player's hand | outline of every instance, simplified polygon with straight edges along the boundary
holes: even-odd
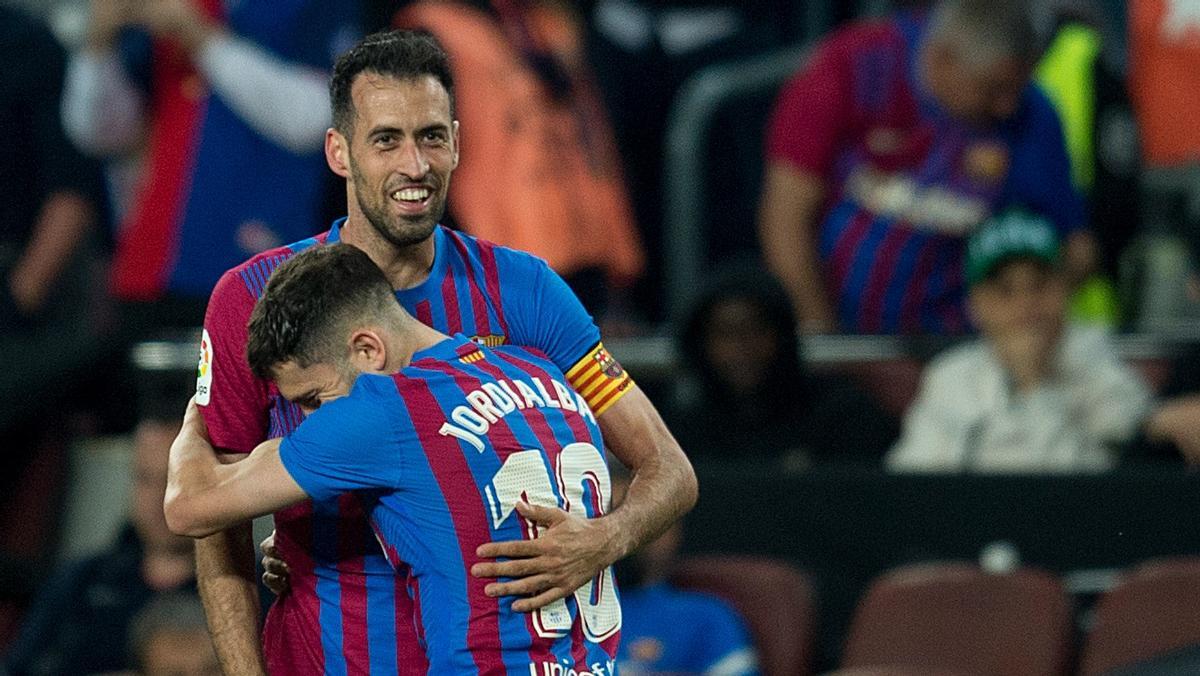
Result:
[[[477,548],[477,555],[486,559],[507,558],[511,560],[476,563],[471,570],[473,576],[483,578],[515,578],[507,582],[495,582],[485,586],[485,592],[491,597],[512,596],[523,597],[513,603],[513,609],[519,612],[534,611],[571,594],[613,562],[609,552],[611,538],[602,520],[581,518],[556,508],[536,506],[520,501],[515,507],[523,517],[547,529],[537,539],[487,543]]]
[[[263,584],[277,596],[282,596],[290,590],[290,571],[286,563],[280,557],[279,553],[274,544],[275,532],[273,532],[260,543],[260,549],[263,555],[262,564],[264,571],[262,578]]]

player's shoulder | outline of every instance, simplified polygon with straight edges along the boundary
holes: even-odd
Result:
[[[504,275],[514,275],[523,273],[538,274],[543,270],[549,269],[548,263],[543,259],[531,253],[501,245],[473,235],[441,226],[445,239],[459,255],[470,259],[483,265],[486,271],[489,266],[495,265],[498,273]]]
[[[493,360],[508,357],[519,359],[548,372],[553,375],[559,372],[559,367],[554,364],[546,353],[535,347],[510,344],[505,344],[484,349],[491,355]]]
[[[282,263],[297,254],[313,246],[324,244],[329,233],[324,232],[315,236],[289,244],[262,251],[226,271],[218,282],[218,286],[233,284],[239,284],[245,287],[255,299],[261,295],[272,272]]]

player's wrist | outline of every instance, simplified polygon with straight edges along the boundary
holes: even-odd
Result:
[[[632,530],[624,521],[620,512],[616,512],[593,520],[594,524],[600,528],[602,544],[605,555],[604,565],[611,565],[631,554],[637,548],[638,542],[631,534]]]

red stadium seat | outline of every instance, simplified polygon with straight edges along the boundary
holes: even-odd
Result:
[[[1183,557],[1149,561],[1128,571],[1114,588],[1101,597],[1096,607],[1093,626],[1086,637],[1080,671],[1081,676],[1090,676],[1200,643],[1200,557]]]
[[[1072,610],[1070,601],[1057,578],[1047,573],[1026,568],[1005,574],[990,574],[969,563],[929,563],[901,567],[876,578],[860,602],[852,622],[839,674],[887,675],[897,674],[985,674],[999,676],[1060,676],[1066,672],[1071,655]]]
[[[713,594],[727,600],[745,619],[752,635],[758,655],[761,672],[764,676],[804,676],[811,673],[814,648],[813,636],[815,615],[812,590],[808,579],[801,571],[782,561],[765,557],[720,555],[686,557],[681,560],[671,579],[679,587]]]

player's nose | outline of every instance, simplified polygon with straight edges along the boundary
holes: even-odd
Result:
[[[430,168],[429,162],[419,144],[410,140],[403,145],[396,154],[396,171],[411,179],[419,179],[424,177]]]

